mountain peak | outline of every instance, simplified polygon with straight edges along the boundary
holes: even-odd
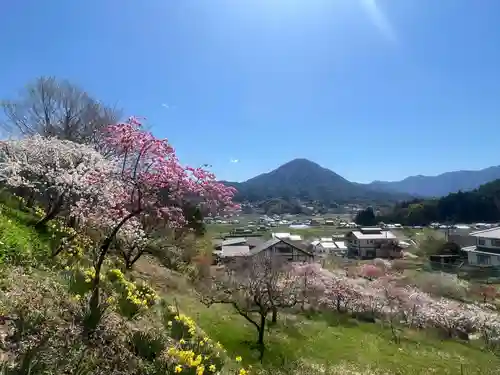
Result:
[[[287,162],[279,167],[277,169],[285,167],[285,168],[293,166],[294,167],[309,168],[311,167],[322,168],[320,165],[308,159],[304,158],[297,158]]]
[[[396,193],[391,193],[375,191],[360,184],[353,183],[332,171],[314,162],[304,158],[298,158],[290,161],[270,172],[259,175],[240,184],[228,183],[232,186],[236,187],[239,192],[238,196],[239,200],[262,201],[272,198],[299,199],[305,201],[321,201],[326,203],[383,200],[395,200]]]

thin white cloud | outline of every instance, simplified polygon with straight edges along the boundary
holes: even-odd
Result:
[[[231,158],[230,163],[239,163],[239,159],[232,159]]]
[[[167,104],[166,103],[162,103],[161,105],[163,108],[170,109],[170,106]]]
[[[377,0],[360,0],[360,3],[363,9],[368,16],[375,27],[387,38],[394,43],[398,40],[396,31],[389,20],[380,7],[377,3]]]

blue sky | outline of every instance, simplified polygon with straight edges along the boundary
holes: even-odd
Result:
[[[28,81],[40,75],[55,75],[77,83],[101,100],[121,106],[128,115],[145,116],[156,135],[169,138],[183,162],[195,165],[210,163],[219,177],[232,180],[244,180],[298,157],[311,159],[352,181],[395,180],[416,174],[435,174],[456,169],[477,169],[499,164],[500,149],[497,136],[500,125],[500,0],[306,0],[152,0],[140,1],[124,0],[50,1],[21,0],[4,2],[0,16],[2,47],[0,63],[0,98],[10,98]]]

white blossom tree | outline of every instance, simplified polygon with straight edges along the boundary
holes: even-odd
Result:
[[[107,177],[115,170],[114,165],[91,147],[70,141],[58,139],[54,137],[46,138],[39,135],[36,135],[20,139],[0,142],[0,175],[4,183],[11,188],[22,188],[41,202],[45,207],[45,215],[36,225],[42,227],[49,221],[65,210],[69,210],[74,203],[83,197],[101,195],[105,192],[106,184],[110,183]]]

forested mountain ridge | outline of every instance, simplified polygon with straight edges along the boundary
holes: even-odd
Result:
[[[485,184],[476,189],[466,192],[459,191],[437,199],[416,199],[396,204],[392,210],[375,218],[375,222],[387,222],[400,223],[404,225],[425,225],[432,222],[463,223],[486,222],[500,222],[500,179],[496,180]],[[363,213],[361,217],[366,217]]]
[[[426,176],[420,175],[408,177],[400,181],[394,181],[390,182],[384,181],[374,181],[367,185],[373,189],[381,191],[390,191],[409,194],[410,195],[424,197],[439,197],[460,191],[470,191],[476,189],[480,186],[500,178],[500,166],[494,166],[480,170],[464,170],[448,172],[435,176]]]

